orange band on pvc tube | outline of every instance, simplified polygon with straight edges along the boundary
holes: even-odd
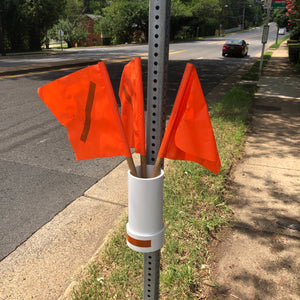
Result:
[[[148,248],[146,247],[151,247],[151,240],[138,240],[133,238],[127,234],[127,241],[134,246]]]

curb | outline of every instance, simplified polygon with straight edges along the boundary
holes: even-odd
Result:
[[[73,60],[55,63],[50,63],[31,65],[18,66],[18,68],[11,67],[1,68],[2,69],[0,72],[0,76],[7,76],[24,74],[34,72],[38,72],[52,70],[56,70],[73,67],[79,67],[94,64],[100,61],[102,61],[98,59],[82,59],[78,60]]]
[[[37,231],[14,251],[0,262],[0,299],[68,299],[63,297],[69,297],[74,287],[86,265],[93,261],[109,237],[111,232],[125,215],[127,210],[127,164],[126,159],[89,189],[80,197],[76,199],[50,221]],[[137,165],[139,161],[138,155],[133,155],[134,160]]]

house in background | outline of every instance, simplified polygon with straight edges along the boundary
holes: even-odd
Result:
[[[85,14],[81,22],[87,29],[89,33],[89,34],[86,41],[82,41],[77,45],[80,46],[96,46],[103,45],[103,41],[102,40],[101,35],[94,32],[94,25],[96,20],[102,16],[90,14]]]

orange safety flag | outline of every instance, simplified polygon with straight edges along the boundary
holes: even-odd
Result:
[[[187,160],[196,162],[208,169],[216,174],[219,172],[221,166],[213,131],[207,107],[199,79],[195,67],[191,64],[187,64],[171,114],[161,145],[158,155],[159,158],[167,158],[177,160]]]
[[[141,58],[137,57],[125,65],[122,75],[120,83],[119,91],[119,95],[121,103],[121,117],[128,143],[131,148],[135,148],[136,152],[142,155],[146,155],[145,143],[145,128],[144,105],[143,87],[142,76]]]
[[[100,157],[119,156],[123,155],[127,157],[131,157],[130,149],[124,132],[117,104],[107,70],[103,61],[95,65],[82,69],[71,74],[56,80],[39,88],[38,93],[40,97],[62,125],[67,128],[69,139],[74,151],[77,160],[91,159]]]

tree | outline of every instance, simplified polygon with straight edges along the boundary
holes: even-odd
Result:
[[[4,37],[2,25],[2,17],[1,12],[3,11],[0,11],[0,52],[2,56],[5,56],[6,54],[4,43]]]
[[[286,15],[286,9],[280,8],[275,8],[272,13],[272,17],[273,21],[277,23],[277,28],[276,41],[276,45],[278,41],[279,28],[283,27],[287,27],[288,23],[288,19]]]
[[[112,0],[109,5],[103,9],[103,18],[100,18],[97,24],[94,29],[98,34],[103,34],[108,35],[111,37],[114,44],[121,43],[130,42],[137,39],[141,38],[143,36],[147,37],[148,27],[148,0]]]
[[[87,5],[88,2],[81,0],[67,0],[65,8],[62,17],[57,24],[52,27],[48,32],[49,37],[56,40],[58,39],[58,31],[61,30],[64,32],[63,40],[68,43],[68,48],[74,47],[75,43],[86,40],[88,33],[87,29],[80,23],[84,15],[85,9],[85,4]]]
[[[171,2],[171,7],[170,34],[170,38],[171,40],[176,39],[180,39],[189,37],[192,33],[192,28],[190,24],[192,19],[192,13],[188,2],[186,1],[179,0],[175,0]]]
[[[66,19],[61,19],[48,33],[49,37],[56,40],[58,39],[58,31],[61,30],[64,32],[63,40],[68,43],[68,48],[70,48],[81,41],[83,41],[87,39],[88,33],[87,29],[80,23],[72,23],[70,20]]]
[[[29,48],[32,50],[40,50],[41,48],[42,42],[47,32],[55,23],[64,10],[66,2],[64,0],[60,1],[52,0],[26,0],[22,7],[23,12],[25,16],[27,25],[27,30],[29,41]]]
[[[286,15],[288,18],[290,23],[294,28],[291,33],[290,36],[290,38],[296,40],[300,40],[300,0],[288,0],[287,3],[286,9],[287,9]]]
[[[288,17],[286,15],[286,9],[279,8],[275,8],[273,11],[272,15],[273,21],[277,23],[278,28],[287,27],[288,23]]]
[[[286,15],[293,21],[298,21],[299,23],[300,9],[300,0],[290,0],[285,2],[287,3],[286,7],[287,10]]]
[[[84,3],[84,1],[82,0],[67,0],[67,1],[64,12],[62,16],[63,19],[67,19],[72,23],[77,23],[82,17],[85,12]]]
[[[86,3],[84,4],[85,8],[85,12],[88,13],[96,14],[98,15],[102,15],[103,11],[103,7],[104,9],[108,4],[109,1],[105,0],[87,0],[89,1],[84,0],[89,3]]]
[[[194,27],[198,27],[200,35],[210,35],[214,34],[216,27],[217,29],[220,23],[219,16],[221,9],[219,4],[219,0],[200,1],[193,0],[192,3],[192,12],[194,20],[193,22],[194,26]]]
[[[263,11],[262,6],[263,2],[256,0],[220,0],[221,16],[220,18],[221,24],[225,25],[222,27],[228,29],[233,28],[244,25],[246,27],[254,25],[260,25],[262,22],[262,13]]]
[[[219,0],[204,0],[200,1],[194,0],[186,1],[188,0],[176,0],[171,2],[171,38],[183,38],[194,37],[199,35],[205,35],[214,34],[215,30],[218,26],[218,19],[220,8]]]
[[[28,48],[27,37],[26,24],[24,16],[20,8],[23,4],[24,0],[5,0],[0,2],[0,8],[2,16],[2,29],[4,40],[6,50],[11,51],[19,51]]]
[[[3,19],[3,30],[6,40],[7,45],[12,51],[29,50],[39,50],[47,30],[53,26],[53,25],[58,19],[63,10],[67,0],[55,1],[57,0],[1,0],[1,7]]]

